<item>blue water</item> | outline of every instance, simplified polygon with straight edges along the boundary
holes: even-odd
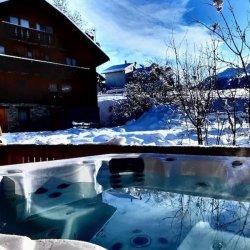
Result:
[[[207,190],[211,187],[204,182],[198,181],[200,194],[192,193],[186,182],[177,178],[169,181],[169,189],[172,185],[171,192],[151,188],[130,186],[126,188],[110,189],[92,198],[84,198],[76,191],[88,188],[88,183],[57,183],[53,190],[42,187],[32,194],[29,201],[22,197],[2,198],[0,205],[0,233],[24,235],[33,239],[58,238],[63,238],[88,241],[112,250],[131,249],[178,249],[182,250],[207,249],[217,250],[230,249],[250,249],[250,203],[241,197],[237,200],[219,199],[219,194],[209,197],[209,192],[202,196],[202,191]],[[189,190],[185,193],[178,188],[180,183]],[[222,184],[217,182],[213,185],[214,189],[220,189]],[[237,192],[248,189],[240,188]],[[176,191],[173,183],[175,183]]]

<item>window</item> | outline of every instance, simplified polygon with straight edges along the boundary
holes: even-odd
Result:
[[[53,28],[51,26],[47,26],[40,24],[37,23],[36,25],[36,29],[40,31],[45,32],[51,34],[53,34]]]
[[[9,22],[10,20],[11,25],[12,24],[18,25],[19,23],[19,21],[17,17],[15,17],[11,16]]]
[[[69,65],[73,66],[77,66],[77,62],[76,59],[68,57],[66,59],[66,64]]]
[[[63,84],[62,87],[62,92],[65,93],[70,93],[72,89],[71,85],[67,84]]]
[[[29,22],[28,20],[24,19],[20,19],[20,24],[22,27],[29,28],[30,27]]]
[[[71,65],[71,58],[67,57],[66,59],[66,63],[67,65]]]
[[[49,86],[49,90],[51,93],[55,93],[59,92],[57,84],[50,84]]]
[[[43,25],[37,23],[36,25],[36,29],[40,31],[45,32],[46,31],[46,27]]]
[[[0,54],[5,54],[5,47],[4,46],[0,46]]]
[[[30,121],[30,112],[29,108],[21,107],[19,108],[18,109],[18,119],[20,130],[20,131],[24,131],[28,130]]]
[[[72,66],[76,66],[77,64],[75,59],[73,58],[72,57],[71,64]]]
[[[9,18],[9,21],[10,23],[15,25],[19,25],[23,27],[28,28],[30,27],[29,21],[27,19],[23,19],[12,16]]]
[[[18,111],[18,119],[20,123],[25,123],[29,121],[29,115],[30,117],[29,113],[30,113],[28,108],[19,108]]]
[[[53,28],[50,26],[46,26],[46,32],[50,34],[53,34]]]
[[[33,58],[33,54],[32,51],[28,51],[27,54],[28,58]]]

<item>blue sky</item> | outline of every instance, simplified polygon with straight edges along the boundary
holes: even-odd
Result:
[[[110,62],[103,65],[98,69],[100,71],[114,64],[122,64],[126,60],[129,62],[136,62],[139,64],[146,64],[150,61],[159,61],[164,62],[166,59],[167,44],[171,38],[173,32],[177,42],[184,39],[190,42],[195,42],[197,44],[205,44],[210,38],[206,29],[195,22],[197,19],[211,24],[218,18],[218,14],[215,8],[211,6],[212,0],[104,0],[70,0],[69,5],[72,10],[78,10],[88,22],[90,26],[94,26],[96,30],[97,40],[101,45],[101,47],[107,54],[110,58]],[[236,14],[242,13],[237,17],[241,17],[245,11],[250,9],[250,5],[248,0],[231,0],[232,4],[237,4],[235,7]],[[223,10],[226,12],[226,3]]]

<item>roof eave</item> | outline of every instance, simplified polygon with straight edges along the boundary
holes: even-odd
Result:
[[[101,72],[104,74],[113,73],[122,72],[126,70],[111,70],[109,71],[105,71]]]
[[[51,3],[48,2],[44,0],[44,2],[45,2],[51,6],[53,8],[57,10],[59,14],[60,14],[70,22],[78,31],[79,32],[90,42],[94,45],[98,52],[100,52],[101,56],[102,56],[103,60],[100,60],[96,66],[99,66],[104,63],[110,60],[109,56],[101,49],[99,45],[98,45],[84,32],[67,16],[59,9]]]
[[[117,69],[109,70],[111,68],[116,66],[114,66],[110,67],[102,72],[104,74],[111,73],[120,72],[127,71],[125,70],[129,68],[130,67],[132,67],[130,66],[135,64],[133,63],[130,64],[126,66],[127,67]]]

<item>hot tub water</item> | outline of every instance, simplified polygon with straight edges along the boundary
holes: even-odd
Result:
[[[95,158],[88,157],[49,163],[37,163],[24,166],[10,166],[2,168],[1,186],[0,221],[0,234],[11,234],[24,235],[34,239],[71,239],[91,242],[111,250],[130,249],[177,249],[181,250],[206,249],[218,250],[227,249],[245,250],[250,249],[250,227],[249,222],[250,202],[250,191],[249,164],[247,158],[218,158],[175,156],[151,155],[127,157],[126,159],[114,155]]]

